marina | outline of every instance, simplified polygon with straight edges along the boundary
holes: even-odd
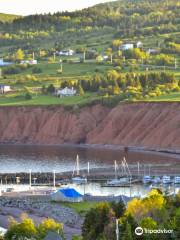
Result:
[[[116,196],[123,195],[129,197],[135,196],[142,197],[146,195],[152,188],[162,189],[162,191],[167,191],[171,194],[178,191],[180,186],[180,166],[179,159],[170,155],[157,154],[144,152],[130,151],[127,153],[122,150],[118,149],[92,147],[90,148],[82,146],[28,146],[0,145],[0,183],[1,195],[19,192],[28,192],[33,189],[33,192],[39,192],[44,195],[44,188],[47,193],[56,189],[66,187],[72,187],[84,195],[95,196]],[[11,146],[11,151],[8,150]]]

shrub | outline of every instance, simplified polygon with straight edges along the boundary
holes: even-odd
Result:
[[[34,67],[32,70],[32,73],[37,74],[42,73],[42,69],[38,67]]]
[[[31,100],[32,98],[31,94],[28,92],[25,94],[25,99],[27,100]]]

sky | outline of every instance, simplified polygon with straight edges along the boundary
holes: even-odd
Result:
[[[5,13],[21,15],[26,15],[40,13],[46,13],[50,12],[53,13],[59,11],[64,11],[66,10],[71,11],[79,9],[82,9],[100,3],[112,1],[113,0],[0,0],[0,13]]]

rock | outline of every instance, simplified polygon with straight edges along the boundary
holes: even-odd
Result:
[[[126,146],[144,147],[161,150],[162,149],[168,149],[168,151],[178,151],[180,144],[180,125],[179,121],[180,117],[180,103],[123,103],[112,109],[99,105],[71,111],[67,110],[60,106],[14,107],[0,107],[0,142],[3,143],[51,144],[74,143],[101,144],[110,144]]]

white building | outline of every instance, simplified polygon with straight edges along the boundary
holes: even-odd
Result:
[[[136,44],[137,49],[138,48],[141,48],[143,45],[141,41],[138,41]]]
[[[0,85],[0,94],[3,94],[11,91],[11,87],[7,85]]]
[[[0,227],[0,236],[2,236],[3,237],[6,233],[7,231],[8,230],[2,227]]]
[[[135,48],[133,47],[135,46],[131,43],[127,43],[122,45],[121,45],[120,49],[123,50],[127,50]]]
[[[23,64],[36,65],[37,64],[37,60],[23,60],[19,63],[21,64]]]
[[[73,56],[75,52],[73,52],[75,51],[70,49],[68,50],[63,50],[59,52],[59,55],[62,56]]]
[[[65,87],[64,89],[57,90],[56,92],[56,96],[61,97],[69,96],[73,96],[76,95],[77,91],[72,87],[72,88]]]

